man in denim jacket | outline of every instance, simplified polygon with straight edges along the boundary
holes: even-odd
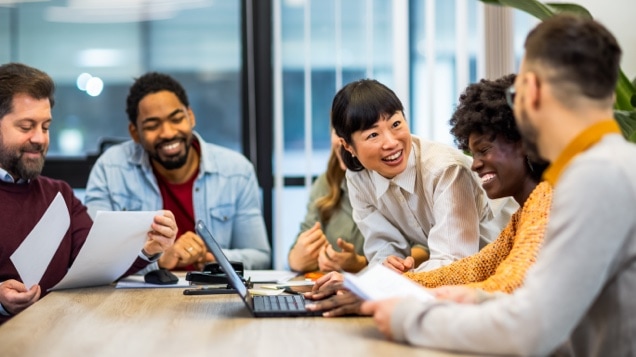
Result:
[[[203,239],[195,233],[194,227],[196,220],[202,220],[210,229],[230,260],[243,262],[246,269],[266,269],[270,267],[270,248],[262,215],[258,186],[253,166],[244,156],[231,150],[205,142],[193,129],[196,122],[185,91],[179,83],[168,75],[152,72],[139,77],[132,86],[128,95],[126,111],[130,120],[129,131],[133,140],[111,147],[97,161],[90,174],[86,191],[85,202],[92,216],[99,210],[147,210],[170,209],[175,215],[179,231],[174,246],[166,251],[158,261],[159,268],[183,270],[201,270],[204,264],[214,260]]]

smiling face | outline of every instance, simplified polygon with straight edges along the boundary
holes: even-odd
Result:
[[[0,166],[16,179],[33,179],[41,173],[49,144],[49,127],[51,123],[51,108],[49,98],[37,99],[25,94],[16,94],[13,99],[12,111],[0,119]]]
[[[129,129],[132,138],[143,146],[153,162],[157,163],[167,170],[181,169],[187,162],[193,138],[192,130],[195,124],[195,119],[191,109],[182,104],[174,93],[166,90],[146,95],[139,103],[136,125],[130,124]]]
[[[482,181],[482,186],[486,192],[489,198],[493,199],[512,196],[519,202],[525,201],[522,197],[525,193],[526,189],[526,185],[530,179],[527,170],[526,156],[523,150],[521,142],[513,142],[506,140],[500,135],[493,136],[491,133],[483,134],[472,133],[469,137],[469,147],[473,157],[472,170],[478,174]]]
[[[410,130],[402,112],[397,112],[389,117],[380,118],[371,128],[354,132],[351,136],[351,146],[343,141],[344,148],[354,155],[366,169],[375,171],[384,177],[390,179],[403,172],[406,168],[409,155],[411,151],[411,144],[412,140]]]

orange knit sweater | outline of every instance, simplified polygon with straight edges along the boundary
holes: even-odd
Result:
[[[485,291],[501,291],[509,293],[522,286],[527,270],[536,260],[537,255],[543,241],[546,226],[548,221],[552,198],[552,188],[547,182],[541,182],[532,192],[524,204],[512,217],[510,221],[496,240],[489,244],[477,253],[473,255],[454,262],[446,266],[427,272],[408,272],[405,276],[429,288],[445,285],[465,285],[481,289]]]

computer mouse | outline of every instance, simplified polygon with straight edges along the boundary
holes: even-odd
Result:
[[[168,285],[175,284],[179,281],[178,277],[168,270],[166,269],[160,269],[158,270],[154,270],[149,272],[144,275],[144,280],[146,283],[162,285]]]

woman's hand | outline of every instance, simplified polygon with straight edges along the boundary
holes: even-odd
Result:
[[[327,245],[322,248],[318,257],[318,265],[320,270],[328,272],[331,271],[339,271],[343,270],[349,272],[357,272],[363,269],[367,264],[366,257],[356,254],[354,244],[345,241],[341,238],[338,238],[337,243],[338,247],[342,250],[339,252],[335,251],[331,245]]]
[[[326,237],[321,229],[320,223],[316,222],[314,226],[300,234],[295,244],[290,251],[288,258],[290,269],[301,272],[305,272],[318,270],[318,257],[321,249],[328,244]]]
[[[384,266],[389,268],[401,274],[410,270],[414,268],[414,258],[410,256],[405,258],[404,259],[396,256],[389,256],[383,263]]]

